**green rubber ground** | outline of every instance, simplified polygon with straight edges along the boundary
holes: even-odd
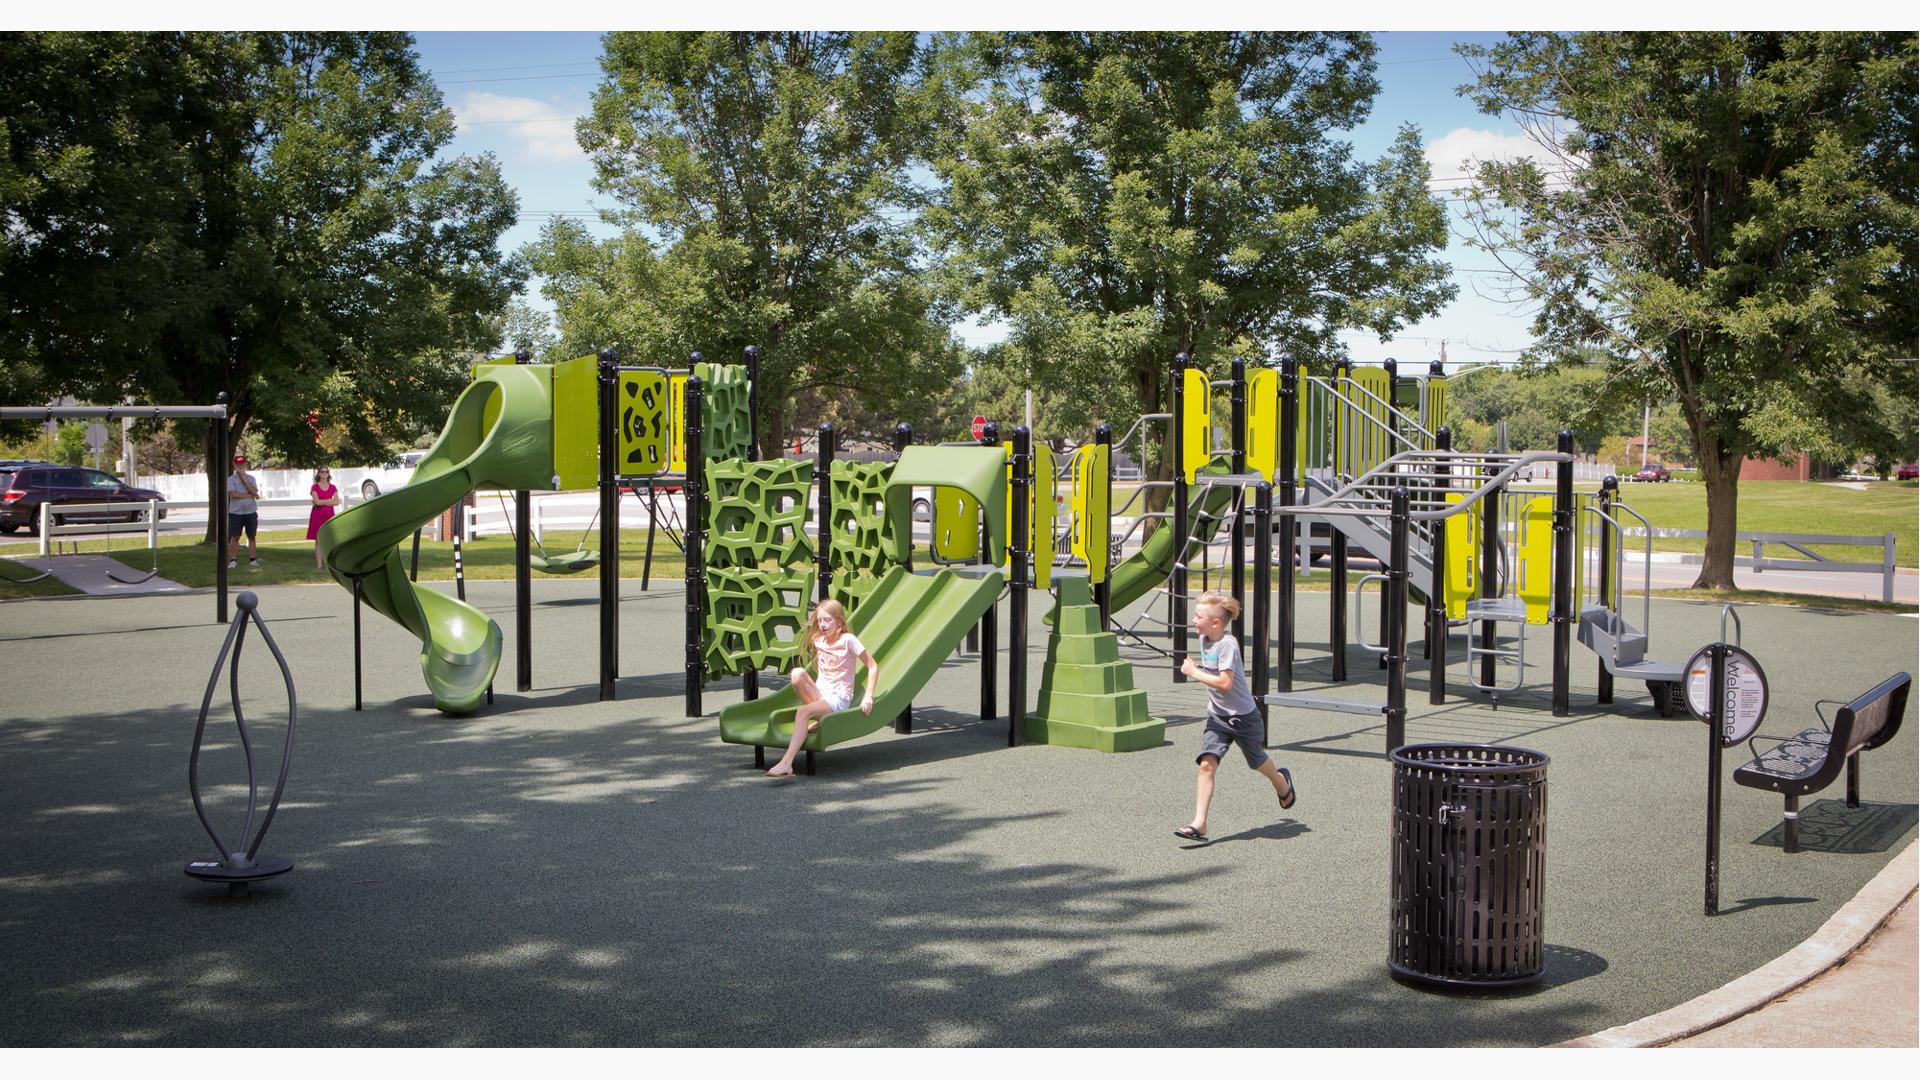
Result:
[[[463,719],[440,714],[420,682],[417,643],[392,622],[366,619],[365,712],[354,712],[348,596],[334,586],[263,589],[260,603],[299,679],[303,715],[287,798],[262,850],[294,859],[296,870],[240,902],[182,875],[183,864],[212,855],[185,788],[194,715],[222,634],[206,596],[7,601],[0,637],[14,685],[0,722],[0,1038],[5,1045],[1095,1045],[1537,1046],[1585,1034],[1673,1006],[1758,967],[1808,937],[1912,838],[1916,796],[1915,721],[1865,763],[1862,812],[1836,815],[1837,787],[1807,802],[1808,850],[1788,857],[1775,845],[1779,800],[1727,785],[1721,917],[1701,915],[1705,731],[1696,721],[1658,719],[1634,684],[1606,711],[1593,706],[1594,661],[1576,653],[1573,716],[1550,717],[1545,686],[1497,709],[1458,698],[1428,707],[1423,678],[1410,680],[1414,740],[1504,741],[1551,754],[1545,895],[1547,976],[1526,992],[1459,996],[1406,987],[1386,974],[1389,777],[1379,725],[1362,716],[1276,711],[1273,752],[1299,784],[1299,805],[1282,814],[1267,784],[1224,762],[1208,848],[1186,848],[1170,832],[1190,815],[1203,691],[1143,662],[1135,676],[1169,726],[1167,746],[1118,756],[1043,745],[1008,749],[1006,720],[980,721],[977,665],[949,658],[917,701],[915,734],[881,731],[820,756],[818,777],[766,781],[746,748],[720,744],[711,713],[739,694],[710,688],[705,718],[682,716],[681,593],[624,582],[619,701],[597,702],[593,580],[537,580],[532,692],[514,692],[510,644],[495,705]],[[1748,608],[1744,635],[1774,688],[1769,732],[1798,730],[1816,698],[1846,696],[1915,661],[1916,621],[1897,616]],[[1716,606],[1656,601],[1652,655],[1679,659],[1714,633]],[[280,706],[266,651],[251,642],[243,657],[249,710],[272,757]],[[230,828],[246,795],[230,729],[203,765],[215,811]],[[468,596],[512,634],[511,582],[486,582]],[[1301,641],[1324,640],[1325,595],[1302,595]],[[1355,651],[1356,696],[1381,695],[1380,678]],[[1043,636],[1036,604],[1028,686],[1038,688]]]

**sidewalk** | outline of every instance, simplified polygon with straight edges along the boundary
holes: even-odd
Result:
[[[1915,856],[1920,843],[1911,843],[1814,935],[1770,963],[1711,992],[1654,1015],[1558,1045],[1577,1048],[1644,1047],[1785,1048],[1920,1046],[1920,994],[1914,897],[1920,878]]]
[[[13,559],[19,564],[39,571],[52,570],[54,578],[91,596],[184,593],[194,591],[187,586],[158,576],[141,581],[148,571],[135,569],[106,555],[61,555],[57,556]],[[108,576],[110,572],[126,580],[118,581]]]

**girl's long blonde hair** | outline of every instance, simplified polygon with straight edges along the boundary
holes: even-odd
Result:
[[[842,634],[850,632],[847,613],[839,601],[831,599],[821,600],[809,613],[801,642],[801,654],[802,666],[808,669],[814,668],[816,659],[816,642],[819,635],[818,618],[820,614],[825,613],[835,618],[840,626]]]

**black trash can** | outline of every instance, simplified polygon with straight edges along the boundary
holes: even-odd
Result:
[[[1537,979],[1543,972],[1542,909],[1547,754],[1509,746],[1462,744],[1419,744],[1393,749],[1393,812],[1389,967],[1394,973],[1413,980],[1452,987],[1496,987],[1518,985]]]

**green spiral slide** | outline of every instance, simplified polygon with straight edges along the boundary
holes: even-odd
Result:
[[[500,626],[475,607],[409,580],[399,548],[419,527],[460,503],[471,490],[484,486],[510,490],[541,490],[551,486],[553,475],[553,395],[549,370],[539,365],[481,365],[454,406],[442,434],[405,487],[343,510],[323,526],[316,540],[322,560],[335,580],[349,589],[359,576],[365,603],[421,640],[420,664],[437,708],[449,713],[468,713],[478,706],[497,669],[503,647]]]

